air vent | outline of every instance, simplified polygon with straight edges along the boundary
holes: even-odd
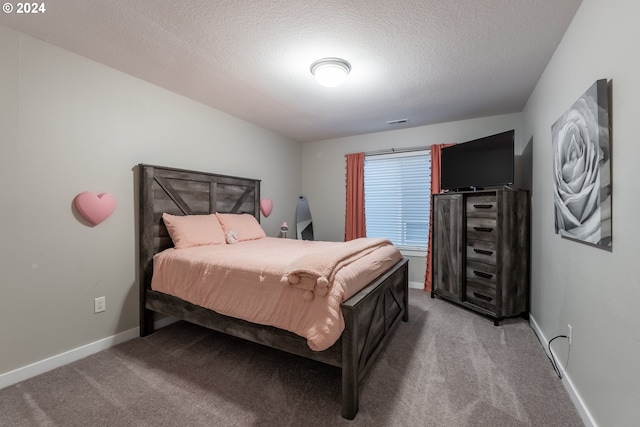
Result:
[[[390,125],[394,125],[406,123],[408,122],[408,119],[406,118],[402,118],[404,119],[400,119],[387,121],[385,122]]]

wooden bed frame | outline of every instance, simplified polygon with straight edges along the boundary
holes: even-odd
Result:
[[[140,298],[140,335],[145,336],[154,332],[154,314],[159,313],[177,318],[234,336],[341,368],[342,376],[342,417],[353,420],[358,411],[359,384],[400,321],[408,322],[408,260],[403,259],[341,305],[345,323],[345,329],[340,339],[330,348],[320,352],[312,351],[304,338],[287,331],[222,315],[172,296],[151,290],[153,255],[173,245],[161,218],[163,212],[179,215],[220,212],[235,213],[252,213],[259,221],[260,180],[250,179],[141,164],[137,166],[139,185],[139,272]]]

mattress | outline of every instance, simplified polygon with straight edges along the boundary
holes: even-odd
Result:
[[[287,283],[287,269],[305,257],[313,256],[315,251],[328,252],[340,250],[346,243],[296,240],[268,237],[236,243],[193,247],[182,249],[168,249],[154,255],[154,270],[151,288],[225,315],[260,324],[272,326],[289,331],[305,338],[310,348],[315,351],[321,351],[333,346],[345,329],[340,304],[360,290],[403,258],[398,249],[390,243],[351,257],[337,265],[326,293],[309,295],[305,288]]]

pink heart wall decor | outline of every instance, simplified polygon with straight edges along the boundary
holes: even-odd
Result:
[[[97,225],[109,217],[115,209],[116,203],[115,199],[110,193],[104,193],[97,195],[91,192],[84,192],[77,195],[75,199],[75,205],[80,214],[93,225]]]
[[[263,215],[263,216],[267,217],[271,214],[273,207],[273,203],[271,199],[264,198],[260,200],[260,209]]]

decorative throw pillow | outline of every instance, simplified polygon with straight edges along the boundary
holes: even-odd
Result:
[[[254,240],[266,237],[266,234],[254,216],[249,214],[234,214],[216,213],[218,219],[225,233],[232,231],[236,232],[238,241]]]
[[[195,246],[212,245],[221,244],[225,243],[225,236],[222,227],[215,214],[203,215],[191,215],[179,216],[163,213],[162,218],[176,249],[181,249]]]
[[[234,244],[238,243],[238,233],[233,230],[232,230],[226,233],[226,242],[229,244]]]

